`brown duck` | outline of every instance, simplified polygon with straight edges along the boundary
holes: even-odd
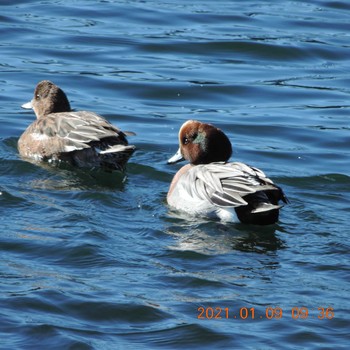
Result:
[[[63,161],[79,167],[100,168],[107,170],[115,170],[124,171],[128,160],[135,150],[135,145],[129,145],[126,136],[134,133],[123,132],[96,113],[88,111],[72,111],[66,95],[63,90],[50,81],[45,80],[38,83],[35,89],[33,100],[21,106],[22,108],[33,109],[37,118],[25,131],[21,136],[18,142],[19,153],[23,157],[38,161],[59,162]]]

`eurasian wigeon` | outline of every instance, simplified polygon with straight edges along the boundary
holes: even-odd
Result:
[[[228,162],[232,152],[231,142],[224,132],[212,125],[193,120],[189,120],[182,125],[179,132],[179,149],[175,155],[167,161],[171,164],[185,159],[191,162],[179,170],[172,180],[167,197],[168,204],[175,209],[186,212],[193,215],[217,217],[224,221],[263,225],[277,223],[280,208],[279,201],[289,202],[281,188],[276,185],[260,170],[240,162]]]
[[[18,148],[21,156],[38,161],[60,162],[64,161],[79,167],[100,168],[107,170],[115,170],[124,171],[128,160],[135,150],[135,146],[129,145],[126,137],[127,133],[122,131],[94,112],[84,111],[72,111],[66,95],[60,87],[49,81],[45,80],[38,83],[35,89],[33,99],[21,108],[33,109],[37,119],[27,128],[18,141]]]

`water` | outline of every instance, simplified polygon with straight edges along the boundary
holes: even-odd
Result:
[[[349,153],[350,75],[349,71],[350,7],[349,1],[227,1],[155,1],[89,1],[85,0],[11,1],[0,2],[0,150],[1,196],[0,329],[2,349],[257,349],[346,349],[349,343],[349,207],[350,192]],[[286,191],[291,203],[283,209],[279,224],[272,227],[230,225],[178,216],[167,208],[165,198],[172,176],[181,165],[168,166],[165,161],[177,150],[177,133],[181,123],[191,118],[214,123],[228,134],[234,146],[233,159],[260,167]],[[128,166],[127,177],[34,165],[20,159],[16,146],[19,136],[34,117],[33,112],[20,109],[20,105],[31,98],[36,82],[49,78],[65,90],[74,108],[98,112],[123,129],[137,132],[129,141],[139,147]]]

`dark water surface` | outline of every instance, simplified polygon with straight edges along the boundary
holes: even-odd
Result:
[[[0,301],[0,336],[2,349],[346,349],[350,342],[349,292],[350,136],[350,4],[347,0],[275,1],[184,0],[170,1],[92,1],[88,0],[22,1],[0,1],[0,170],[1,174]],[[180,166],[168,166],[165,161],[177,150],[177,133],[181,123],[191,118],[214,123],[228,133],[234,147],[233,158],[259,167],[285,189],[291,203],[283,209],[279,224],[271,227],[236,225],[180,217],[166,208],[165,197],[171,178]],[[36,82],[49,78],[65,90],[74,108],[98,112],[123,129],[138,133],[130,141],[139,148],[128,165],[126,181],[122,176],[34,165],[20,159],[16,147],[19,136],[35,116],[32,112],[19,109],[21,104],[30,100]]]

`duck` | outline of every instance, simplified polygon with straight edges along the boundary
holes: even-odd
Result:
[[[213,218],[226,222],[260,225],[270,225],[278,222],[281,202],[285,204],[289,202],[282,189],[266,176],[262,170],[241,162],[229,162],[232,152],[232,146],[230,140],[222,130],[211,124],[201,122],[197,120],[188,120],[181,126],[178,134],[179,148],[175,155],[168,159],[168,164],[173,164],[185,160],[189,162],[176,173],[170,185],[167,195],[167,202],[170,208],[194,216]]]
[[[71,109],[68,99],[64,91],[50,80],[43,80],[36,85],[33,97],[31,101],[22,105],[23,109],[33,109],[37,119],[28,126],[18,140],[18,150],[21,157],[37,162],[46,161],[50,163],[56,163],[65,162],[81,168],[94,168],[110,171],[125,171],[127,162],[136,149],[135,145],[129,145],[126,136],[135,134],[131,132],[123,132],[100,115],[90,111],[75,111]]]

